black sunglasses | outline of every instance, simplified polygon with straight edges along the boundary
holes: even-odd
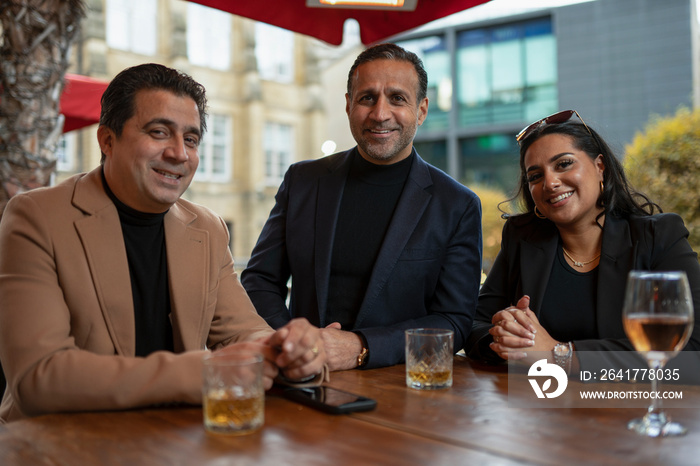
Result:
[[[533,133],[538,128],[543,125],[564,123],[572,118],[574,114],[577,116],[591,136],[593,137],[592,133],[585,122],[575,110],[565,110],[553,114],[534,122],[523,129],[516,135],[516,140],[519,146],[521,145],[523,140]]]

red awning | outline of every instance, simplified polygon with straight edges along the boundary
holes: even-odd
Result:
[[[360,35],[363,44],[370,44],[429,22],[470,8],[484,3],[488,0],[419,0],[414,11],[393,11],[344,8],[318,8],[306,6],[306,0],[189,0],[197,3],[263,22],[296,32],[314,37],[333,45],[341,45],[344,25],[347,19],[354,18],[360,25]]]
[[[107,82],[84,76],[66,73],[65,78],[65,83],[62,95],[60,101],[60,111],[65,117],[63,132],[67,132],[85,127],[99,122],[101,107],[100,102],[102,95],[109,83]]]

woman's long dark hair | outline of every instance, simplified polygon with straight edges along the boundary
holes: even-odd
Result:
[[[568,121],[560,124],[545,124],[536,129],[521,142],[520,151],[520,174],[519,185],[513,197],[503,202],[520,201],[527,214],[534,211],[535,204],[530,194],[524,163],[525,154],[530,146],[541,137],[550,134],[560,134],[569,136],[576,148],[586,153],[594,162],[599,154],[603,156],[604,171],[603,190],[596,204],[605,210],[599,216],[612,215],[622,218],[628,218],[633,215],[649,216],[653,214],[655,209],[662,213],[661,208],[644,194],[636,191],[631,187],[625,175],[622,165],[605,141],[591,128],[577,122]],[[499,207],[504,214],[504,218],[514,216],[504,211]]]

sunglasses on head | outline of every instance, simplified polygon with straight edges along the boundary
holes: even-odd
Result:
[[[585,122],[575,110],[565,110],[553,114],[532,123],[520,131],[516,136],[517,145],[521,145],[523,140],[525,139],[541,126],[551,124],[558,124],[563,123],[569,120],[575,115],[577,116],[591,136],[593,137],[592,133]]]

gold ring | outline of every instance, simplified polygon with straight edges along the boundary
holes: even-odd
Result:
[[[315,355],[317,356],[319,354],[319,350],[316,345],[311,348],[311,352]]]

